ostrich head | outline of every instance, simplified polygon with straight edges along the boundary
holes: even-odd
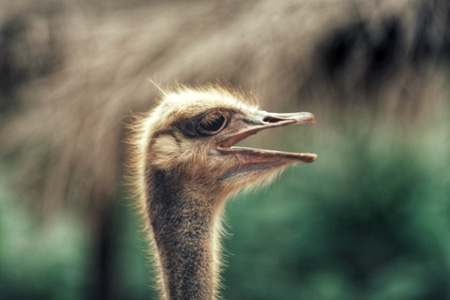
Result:
[[[281,114],[262,111],[247,98],[243,95],[237,92],[215,87],[200,89],[181,88],[174,92],[165,92],[159,105],[144,118],[141,125],[142,133],[140,143],[144,150],[145,159],[140,170],[158,169],[177,173],[186,181],[197,182],[207,190],[203,191],[213,193],[219,198],[228,196],[244,187],[262,182],[270,179],[290,163],[299,162],[313,162],[316,158],[316,154],[302,153],[293,153],[238,147],[233,145],[253,134],[266,129],[301,123],[314,122],[314,115],[305,112]]]

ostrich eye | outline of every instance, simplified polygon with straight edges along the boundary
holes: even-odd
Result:
[[[207,114],[199,121],[197,127],[197,131],[202,134],[211,135],[213,135],[217,133],[225,127],[226,123],[226,119],[224,115],[221,113],[216,111]]]

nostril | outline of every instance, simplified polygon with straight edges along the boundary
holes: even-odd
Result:
[[[263,121],[269,123],[276,123],[282,121],[283,119],[278,118],[270,116],[268,116],[264,118]]]

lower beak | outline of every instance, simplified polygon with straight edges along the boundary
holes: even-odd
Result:
[[[269,168],[275,166],[284,165],[295,162],[304,162],[309,163],[316,160],[317,155],[309,153],[297,153],[269,150],[258,149],[242,147],[235,147],[234,145],[245,138],[262,130],[290,125],[315,122],[315,118],[313,114],[307,112],[291,113],[269,113],[264,111],[260,111],[253,116],[245,116],[241,119],[236,119],[231,121],[226,130],[226,136],[218,145],[217,150],[224,154],[234,154],[239,161],[242,168]]]

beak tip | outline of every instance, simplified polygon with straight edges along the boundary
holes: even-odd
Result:
[[[302,112],[304,113],[299,113],[299,114],[296,118],[298,124],[307,123],[314,123],[316,122],[316,118],[315,118],[314,114],[307,112]]]
[[[307,163],[311,163],[315,161],[316,161],[316,160],[318,156],[315,154],[310,154],[308,158],[305,160],[303,161]]]

